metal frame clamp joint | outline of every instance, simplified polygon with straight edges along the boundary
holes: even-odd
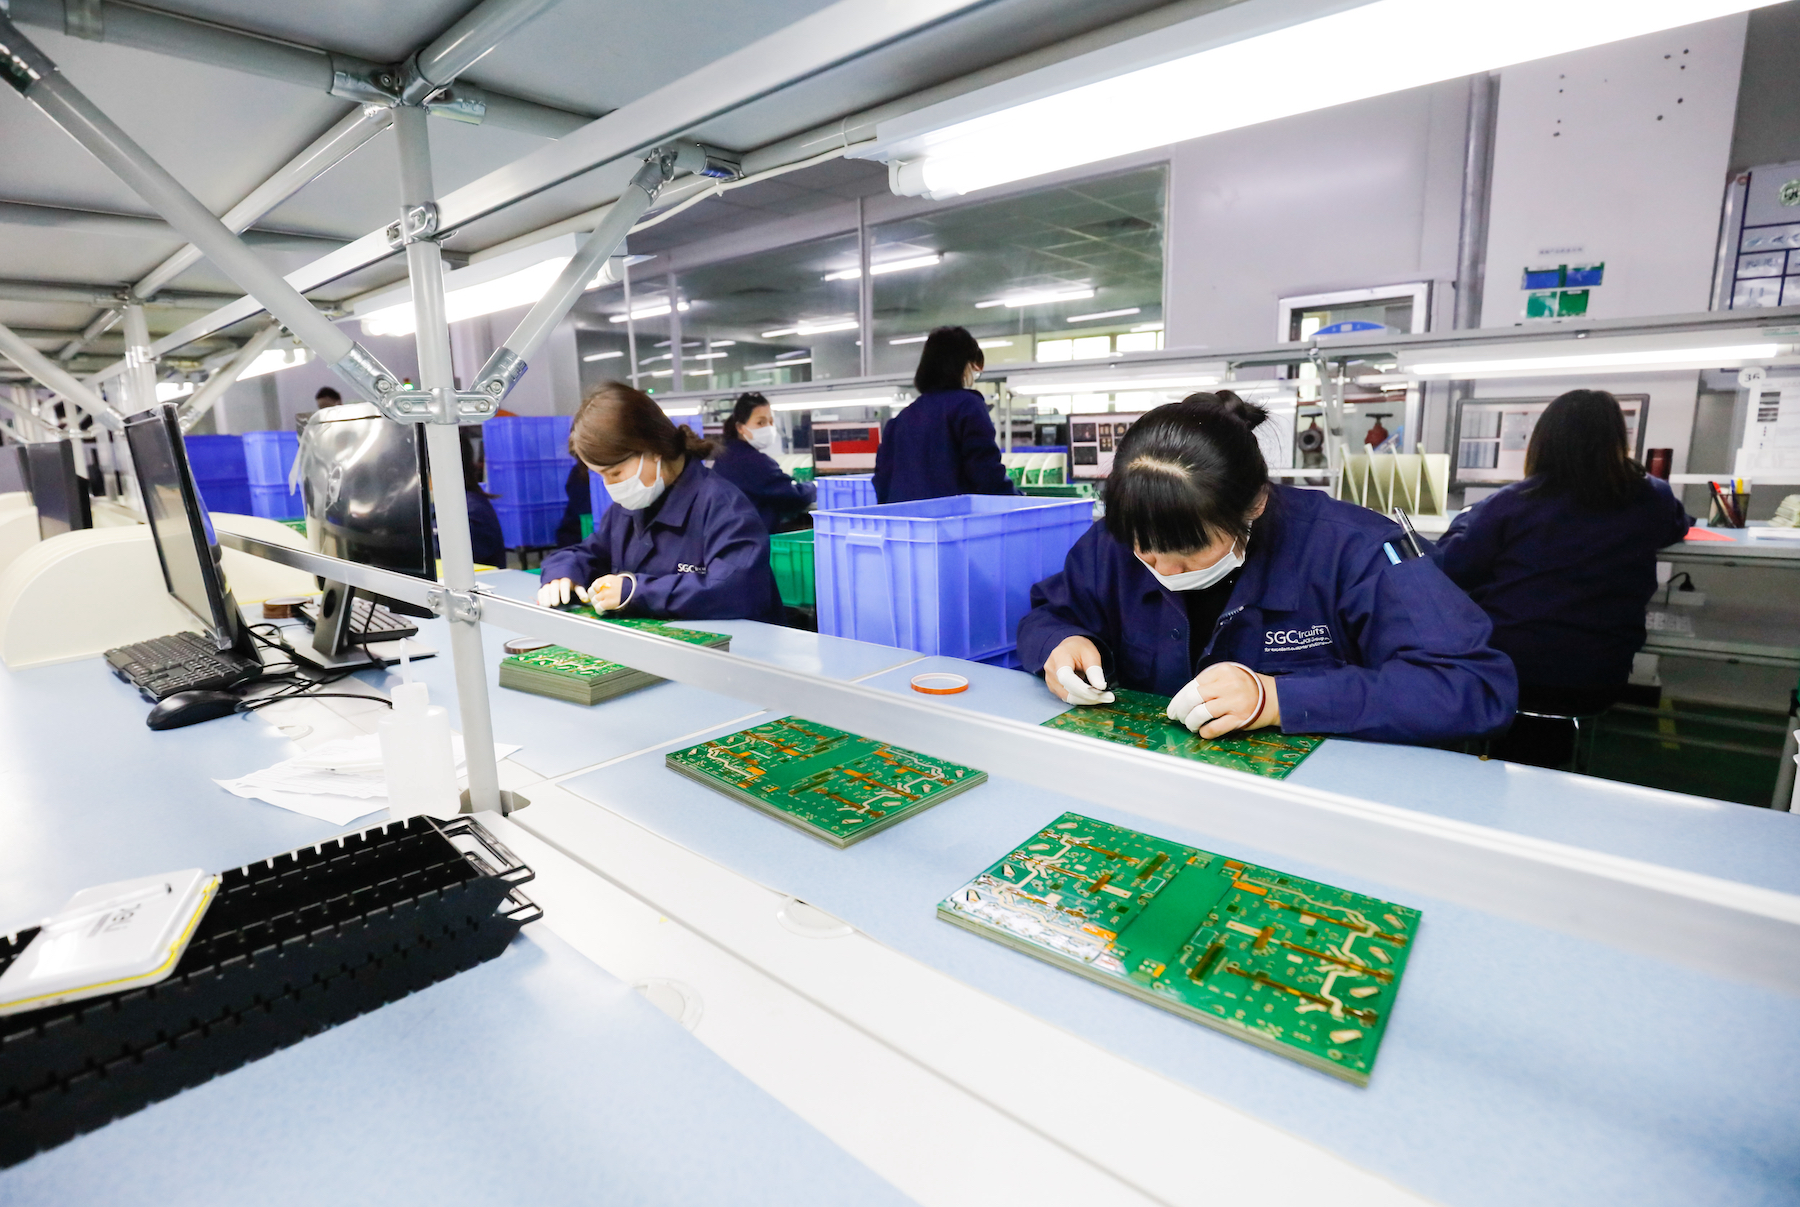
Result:
[[[385,238],[391,248],[401,251],[406,245],[438,237],[439,209],[435,202],[426,202],[407,209],[401,218],[389,224],[385,230]]]
[[[443,586],[433,586],[426,591],[426,605],[436,615],[452,621],[473,624],[480,623],[482,616],[482,604],[477,590],[459,592]]]

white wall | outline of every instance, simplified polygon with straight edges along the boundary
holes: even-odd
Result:
[[[1526,295],[1520,284],[1525,267],[1604,261],[1604,284],[1590,292],[1589,317],[1612,318],[1700,311],[1707,309],[1744,47],[1746,17],[1739,15],[1509,68],[1503,73],[1496,136],[1482,326],[1508,326],[1523,321]]]
[[[1165,284],[1167,347],[1254,348],[1276,342],[1279,297],[1426,280],[1436,282],[1434,310],[1447,317],[1455,265],[1468,82],[1456,80],[1182,143],[1172,148]]]

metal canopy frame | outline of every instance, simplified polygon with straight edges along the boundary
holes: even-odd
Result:
[[[381,388],[382,367],[307,302],[300,292],[405,251],[415,306],[424,407],[396,417],[429,421],[426,431],[444,566],[442,585],[222,532],[221,541],[246,553],[430,608],[448,619],[470,772],[470,807],[505,810],[512,803],[498,788],[479,627],[484,621],[771,709],[829,717],[862,733],[984,767],[996,774],[1159,821],[1200,827],[1227,843],[1245,843],[1465,905],[1800,995],[1800,897],[1098,743],[1039,727],[960,711],[500,599],[473,580],[456,426],[488,415],[547,333],[678,169],[725,175],[734,169],[682,138],[709,119],[978,5],[970,0],[925,0],[902,7],[877,0],[844,0],[442,198],[434,196],[424,120],[431,102],[499,37],[547,7],[551,0],[487,0],[436,43],[408,59],[378,101],[396,127],[402,200],[399,219],[283,279],[248,252],[232,227],[368,130],[369,115],[345,119],[220,221],[204,208],[63,78],[10,21],[0,16],[0,74],[150,201],[198,250],[234,279],[250,295],[159,341],[146,341],[139,295],[127,300],[129,358],[102,378],[124,375],[127,397],[144,386],[131,378],[149,359],[265,310],[377,400],[398,410],[399,391]],[[611,161],[634,156],[646,159],[625,199],[610,207],[559,281],[483,370],[480,391],[457,392],[451,377],[441,269],[440,234]],[[1264,349],[1206,359],[1244,366],[1326,359],[1338,365],[1414,347],[1556,338],[1534,330]],[[14,333],[0,327],[0,350],[102,423],[118,421],[111,408]],[[1686,315],[1674,323],[1584,324],[1586,332],[1618,334],[1721,328],[1725,323]],[[1194,360],[1193,354],[1163,353],[1069,367],[1069,372]],[[101,0],[79,11],[126,23],[148,10]],[[178,271],[172,259],[139,284],[151,294]],[[14,16],[51,7],[48,0],[14,0]],[[253,356],[247,347],[221,370],[221,382]],[[816,383],[790,392],[817,395],[851,383]],[[197,414],[211,401],[203,390],[187,408]],[[1742,327],[1793,317],[1769,312]],[[273,322],[255,340],[276,338]]]

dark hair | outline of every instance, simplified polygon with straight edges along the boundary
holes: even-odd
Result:
[[[743,440],[738,427],[749,420],[756,409],[760,407],[770,406],[769,400],[759,392],[752,391],[741,394],[736,401],[732,413],[723,426],[722,439],[727,444],[737,443]]]
[[[925,342],[913,382],[919,394],[964,388],[964,374],[968,365],[973,364],[979,369],[985,367],[985,357],[976,340],[965,328],[958,326],[942,326],[931,331]]]
[[[621,382],[605,382],[587,395],[572,422],[569,445],[571,452],[589,466],[608,467],[631,457],[647,454],[667,462],[688,454],[704,460],[713,456],[714,446],[696,435],[691,428],[675,424],[648,395]]]
[[[341,394],[333,387],[328,385],[322,387],[316,392],[314,401],[318,402],[328,397],[335,403],[342,402]]]
[[[461,460],[465,490],[480,491],[487,494],[482,487],[482,480],[485,475],[484,457],[477,453],[475,433],[472,427],[464,426],[459,429]],[[489,498],[498,497],[490,494]]]
[[[1647,471],[1630,457],[1623,413],[1614,395],[1604,390],[1576,389],[1557,397],[1538,418],[1526,451],[1525,474],[1538,480],[1528,490],[1571,496],[1579,505],[1599,510],[1613,510],[1633,500]]]
[[[1223,389],[1214,393],[1196,393],[1181,401],[1157,407],[1135,423],[1119,443],[1105,488],[1105,523],[1110,534],[1128,549],[1177,554],[1202,549],[1224,536],[1249,538],[1250,515],[1269,480],[1263,453],[1253,430],[1267,417],[1266,411]]]

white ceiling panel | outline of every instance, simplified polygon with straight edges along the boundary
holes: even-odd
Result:
[[[319,49],[336,51],[383,63],[400,60],[446,29],[474,5],[468,0],[306,0],[300,3],[271,0],[161,0],[152,7]]]

